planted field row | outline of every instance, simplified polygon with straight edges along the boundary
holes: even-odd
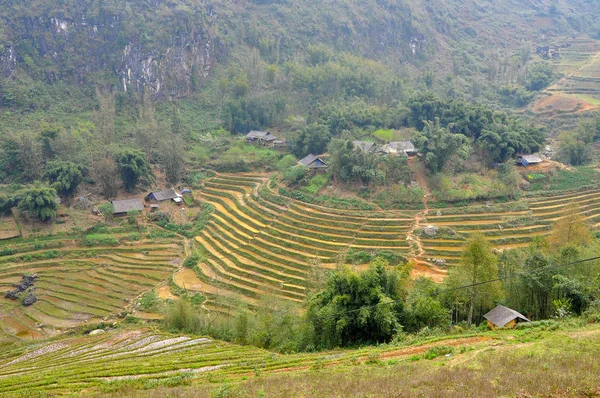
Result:
[[[261,185],[266,179],[244,180],[235,175],[220,174],[206,182],[202,194],[203,199],[212,204],[215,208],[212,219],[197,240],[204,249],[206,259],[200,268],[202,278],[222,289],[226,289],[254,300],[258,299],[264,292],[271,292],[283,298],[296,301],[303,299],[306,293],[306,280],[313,266],[334,267],[336,263],[345,259],[344,253],[351,249],[372,251],[385,250],[406,254],[409,248],[406,239],[412,220],[406,213],[353,211],[351,215],[344,211],[309,204],[282,196]],[[241,190],[245,191],[245,195],[240,197]]]
[[[426,222],[432,225],[449,228],[457,235],[453,237],[444,235],[436,238],[422,238],[421,242],[425,250],[424,257],[444,260],[450,265],[458,262],[466,239],[473,233],[482,233],[490,242],[494,248],[501,250],[526,246],[536,237],[548,235],[554,223],[564,216],[566,207],[572,203],[576,203],[584,218],[593,226],[599,226],[600,220],[600,190],[595,189],[583,192],[574,192],[548,197],[529,198],[526,202],[528,209],[511,212],[495,212],[468,214],[468,207],[465,212],[446,216],[428,216]]]
[[[0,335],[23,337],[38,337],[46,333],[51,333],[52,328],[65,328],[79,325],[85,322],[95,322],[119,313],[125,309],[129,300],[167,280],[177,268],[182,259],[183,253],[181,242],[174,240],[165,240],[160,243],[145,241],[130,242],[126,245],[115,247],[73,247],[57,239],[54,249],[20,253],[0,258],[0,294],[2,302],[0,309]],[[20,298],[32,293],[38,301],[29,306],[23,306],[19,300],[4,299],[5,292],[14,289],[13,285],[21,282],[23,275],[37,274],[33,287],[22,292]]]
[[[161,334],[145,329],[126,329],[95,336],[81,336],[31,347],[0,353],[0,394],[18,392],[21,396],[70,394],[76,391],[92,394],[99,391],[120,395],[121,389],[132,385],[171,386],[189,382],[206,383],[215,379],[229,379],[233,377],[242,377],[259,372],[276,372],[280,370],[306,369],[315,366],[321,367],[343,362],[356,364],[367,360],[372,356],[385,356],[386,352],[400,354],[397,347],[367,348],[344,351],[281,355],[249,346],[240,346],[207,338]],[[477,340],[465,337],[463,344],[472,344]]]

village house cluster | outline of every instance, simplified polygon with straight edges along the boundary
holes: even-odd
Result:
[[[114,200],[111,202],[113,206],[113,215],[118,216],[126,215],[130,212],[135,211],[142,211],[145,209],[144,201],[146,202],[150,204],[151,211],[155,211],[159,209],[161,203],[171,201],[179,205],[183,202],[183,195],[191,193],[191,190],[186,189],[179,193],[173,188],[170,188],[159,191],[154,191],[145,196],[143,201],[141,198],[135,198],[119,200]]]

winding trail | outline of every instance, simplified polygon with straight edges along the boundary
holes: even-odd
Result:
[[[410,242],[410,253],[414,263],[411,275],[415,278],[423,276],[428,277],[438,283],[442,281],[447,275],[447,271],[440,268],[430,263],[423,259],[425,251],[420,238],[415,232],[418,229],[423,226],[423,221],[426,220],[430,210],[428,203],[428,199],[431,195],[424,172],[420,165],[415,162],[414,158],[409,158],[408,163],[410,168],[413,173],[418,184],[424,191],[424,195],[422,198],[424,209],[415,215],[414,223],[408,232],[406,240]]]

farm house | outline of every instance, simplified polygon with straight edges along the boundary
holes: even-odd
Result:
[[[376,151],[380,154],[396,156],[414,156],[417,152],[414,145],[411,141],[392,141],[384,145]]]
[[[139,198],[133,198],[135,199],[117,200],[112,200],[113,210],[113,214],[116,216],[120,216],[127,215],[128,212],[133,211],[144,211],[144,206],[142,200]]]
[[[327,165],[323,160],[316,156],[312,154],[311,154],[297,162],[297,166],[302,166],[315,170],[322,169],[326,169]]]
[[[517,164],[519,164],[526,167],[530,165],[538,164],[543,162],[543,160],[539,157],[535,155],[522,155],[517,158]]]
[[[355,150],[357,151],[361,151],[367,153],[371,152],[373,148],[375,143],[374,142],[364,141],[353,141],[353,145]]]
[[[518,323],[525,322],[530,322],[530,320],[518,312],[516,311],[501,305],[499,305],[483,316],[488,321],[488,327],[493,330],[501,328],[508,328],[513,329]]]
[[[261,142],[264,144],[263,145],[274,142],[277,138],[269,132],[259,131],[250,131],[246,136],[246,141],[254,143],[257,142]]]
[[[179,195],[176,192],[174,188],[169,188],[171,189],[161,190],[163,191],[152,192],[145,197],[145,200],[151,202],[149,201],[156,202],[162,202],[171,200],[176,201],[176,199],[179,199]]]

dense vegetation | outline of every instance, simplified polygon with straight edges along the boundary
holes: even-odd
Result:
[[[524,13],[506,13],[505,3],[480,5],[446,1],[434,9],[408,0],[393,4],[375,2],[339,4],[238,3],[182,0],[151,5],[145,2],[42,2],[30,0],[24,3],[4,2],[0,35],[4,42],[0,55],[1,156],[0,181],[29,183],[46,177],[52,185],[60,178],[59,195],[70,196],[80,181],[110,197],[116,196],[115,168],[119,171],[128,190],[135,188],[138,173],[150,175],[140,162],[143,156],[150,167],[161,170],[171,185],[186,177],[184,161],[230,171],[272,166],[281,156],[266,152],[243,154],[237,142],[218,129],[222,127],[235,135],[254,129],[277,129],[288,138],[295,156],[324,152],[332,138],[358,138],[379,129],[413,127],[422,132],[421,144],[429,156],[428,167],[435,173],[446,160],[437,159],[424,123],[439,120],[439,126],[484,154],[493,162],[504,162],[516,153],[538,151],[545,139],[539,127],[500,111],[508,91],[532,92],[544,88],[556,77],[546,61],[531,52],[535,43],[522,44],[514,38],[540,17],[552,22],[539,32],[549,35],[596,31],[594,13],[583,0],[567,4],[548,2],[522,5]],[[123,166],[120,146],[142,151],[128,176]],[[515,26],[504,34],[501,51],[494,28]],[[62,177],[49,162],[70,162],[68,174],[64,163]],[[473,26],[455,21],[471,17]],[[360,180],[373,179],[370,172],[364,171]]]
[[[437,284],[424,277],[413,282],[409,276],[412,265],[396,254],[382,251],[372,254],[366,251],[354,251],[339,263],[369,264],[369,269],[361,273],[341,264],[331,273],[316,274],[314,269],[304,277],[308,290],[304,302],[306,313],[301,315],[296,287],[282,282],[279,291],[269,281],[274,276],[280,278],[290,265],[299,266],[297,261],[284,263],[276,250],[272,256],[265,251],[262,255],[269,258],[269,264],[251,266],[265,276],[242,274],[235,270],[235,260],[250,265],[247,250],[239,252],[241,257],[226,257],[219,259],[214,256],[218,238],[204,233],[199,240],[209,252],[197,275],[216,273],[211,283],[255,298],[250,286],[260,286],[269,294],[258,302],[249,300],[242,306],[236,301],[208,294],[211,305],[224,306],[232,318],[220,324],[179,305],[168,310],[168,319],[183,317],[193,319],[179,322],[188,325],[181,330],[209,333],[223,338],[287,352],[385,342],[400,338],[406,333],[421,333],[430,329],[442,334],[457,324],[467,328],[482,321],[484,314],[500,302],[518,309],[535,321],[556,317],[580,316],[588,310],[595,311],[600,294],[597,261],[567,266],[571,263],[594,256],[598,249],[589,227],[577,206],[571,206],[554,225],[547,238],[534,238],[532,243],[501,252],[493,249],[487,237],[481,234],[474,234],[459,246],[460,257],[443,283]],[[261,307],[256,317],[249,317],[246,305]],[[177,323],[168,321],[167,328],[175,331]],[[228,217],[225,213],[219,212],[219,217]]]

